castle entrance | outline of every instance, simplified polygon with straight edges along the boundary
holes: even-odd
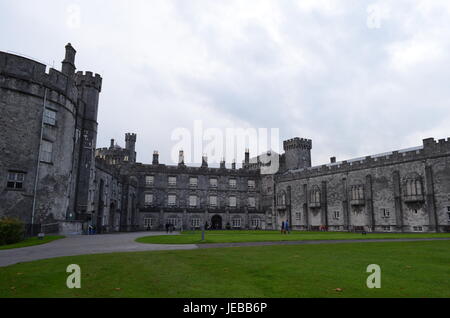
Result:
[[[216,215],[212,217],[211,222],[212,223],[211,225],[212,229],[217,230],[221,230],[222,228],[222,217],[220,215]]]

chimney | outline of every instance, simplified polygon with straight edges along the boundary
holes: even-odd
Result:
[[[110,147],[111,149],[115,147],[114,146],[115,140],[113,139],[111,139]]]
[[[249,164],[250,160],[250,153],[248,147],[245,152],[245,164]]]
[[[62,62],[62,67],[61,72],[66,75],[69,76],[73,76],[75,73],[76,68],[75,65],[75,60],[76,50],[72,47],[70,43],[68,43],[65,48],[65,58]]]
[[[336,163],[336,157],[331,157],[330,160],[331,163]]]
[[[207,168],[208,166],[208,160],[207,156],[204,155],[202,158],[202,163],[201,167],[203,168]]]
[[[153,156],[153,160],[152,164],[155,165],[159,165],[159,155],[158,151],[154,151]]]
[[[222,158],[221,162],[220,163],[220,168],[222,169],[226,169],[226,166],[225,159]]]
[[[236,170],[236,162],[237,161],[233,160],[232,165],[232,169],[235,170]]]

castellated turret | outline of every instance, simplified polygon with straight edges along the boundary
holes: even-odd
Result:
[[[286,170],[292,170],[304,168],[311,167],[311,158],[312,140],[308,139],[298,138],[299,137],[292,139],[284,141],[285,160]]]
[[[132,162],[136,162],[136,155],[135,146],[137,138],[137,135],[134,133],[127,133],[125,136],[125,141],[126,145],[125,147],[129,152],[129,161]]]

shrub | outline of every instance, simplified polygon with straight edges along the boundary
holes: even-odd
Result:
[[[14,244],[23,240],[24,236],[24,224],[20,220],[12,218],[2,218],[0,221],[0,245]]]

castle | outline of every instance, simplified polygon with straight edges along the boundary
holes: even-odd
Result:
[[[201,229],[206,224],[213,229],[279,229],[282,221],[289,220],[293,229],[304,230],[403,232],[450,232],[450,140],[425,139],[418,147],[339,162],[333,157],[328,164],[311,167],[312,140],[296,138],[284,142],[284,154],[267,153],[252,159],[248,150],[241,168],[237,168],[234,162],[229,169],[224,161],[216,168],[209,167],[205,156],[200,167],[187,167],[181,150],[178,165],[166,165],[159,162],[159,154],[155,150],[151,164],[136,163],[136,134],[125,134],[125,148],[119,147],[113,139],[108,148],[97,148],[97,114],[102,82],[101,76],[90,72],[75,72],[75,49],[68,43],[60,72],[52,68],[47,72],[45,65],[21,56],[0,52],[0,126],[0,216],[20,217],[26,224],[38,224],[41,231],[66,233],[86,233],[88,226],[93,226],[101,233],[123,231],[162,230],[168,222],[178,229]],[[262,156],[269,156],[280,164],[273,173],[263,173]]]

